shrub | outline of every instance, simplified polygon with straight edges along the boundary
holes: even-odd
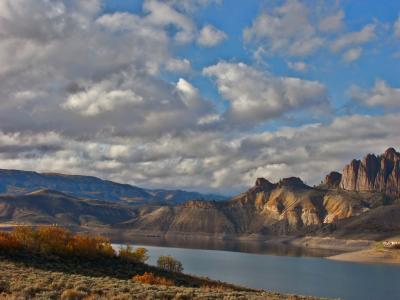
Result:
[[[138,262],[143,263],[148,260],[149,257],[147,253],[148,253],[147,249],[140,247],[133,251],[133,248],[129,245],[126,246],[121,248],[119,252],[119,257],[127,261]]]
[[[183,267],[181,262],[177,260],[170,256],[160,256],[157,261],[157,266],[162,269],[173,272],[181,272],[183,271]]]
[[[18,249],[22,247],[21,243],[13,236],[11,234],[4,232],[0,232],[0,249],[11,251]]]
[[[160,285],[171,286],[175,285],[174,281],[163,277],[157,276],[150,272],[146,272],[142,275],[135,275],[133,278],[134,281],[140,282],[148,284],[153,284]]]
[[[82,235],[78,234],[73,237],[69,242],[68,247],[69,251],[75,255],[80,257],[84,257],[88,258],[101,256],[110,257],[114,256],[115,252],[110,242],[106,239],[100,236],[92,237],[86,235]]]
[[[31,249],[37,247],[37,234],[35,230],[31,227],[25,226],[19,226],[15,228],[14,229],[11,234],[23,247]]]
[[[111,257],[115,256],[115,252],[109,240],[105,238],[98,236],[93,237],[79,234],[73,235],[69,230],[56,226],[41,226],[36,230],[30,227],[21,226],[16,228],[12,233],[0,233],[0,249],[10,249],[23,248],[31,252],[47,255],[52,254],[60,256],[76,256],[88,258],[103,257]]]
[[[37,243],[40,253],[45,254],[67,255],[69,251],[67,247],[72,238],[72,234],[67,230],[63,228],[56,226],[40,226],[37,230],[36,234],[37,238]]]
[[[3,293],[8,293],[10,289],[10,283],[6,281],[2,280],[0,280],[0,294]]]
[[[86,297],[86,293],[72,289],[67,289],[66,291],[65,289],[61,295],[61,300],[80,300]]]

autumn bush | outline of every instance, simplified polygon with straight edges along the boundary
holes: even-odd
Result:
[[[181,262],[175,259],[171,256],[160,256],[157,261],[157,266],[162,269],[173,272],[182,272],[183,270],[183,266]]]
[[[146,248],[140,247],[135,250],[133,250],[132,246],[128,245],[124,246],[126,247],[122,247],[119,251],[119,257],[127,261],[138,262],[143,263],[149,259],[148,252]]]
[[[145,283],[147,284],[158,285],[172,286],[175,285],[174,281],[160,276],[157,276],[150,272],[146,272],[142,275],[136,275],[133,277],[133,281]]]
[[[111,257],[115,256],[115,252],[109,240],[99,236],[91,236],[78,234],[74,235],[68,230],[58,226],[40,226],[36,229],[25,226],[15,228],[11,233],[3,232],[0,233],[0,249],[4,251],[16,249],[24,249],[28,251],[45,255],[70,256],[75,256],[88,258],[105,257]]]
[[[14,237],[8,233],[2,232],[0,232],[0,249],[8,250],[12,251],[18,249],[20,249],[22,246],[20,242]]]

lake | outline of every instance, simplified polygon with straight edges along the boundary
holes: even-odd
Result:
[[[346,299],[374,300],[379,299],[400,299],[400,266],[377,264],[363,264],[335,261],[317,257],[303,256],[311,254],[306,251],[302,253],[296,248],[290,251],[291,246],[282,246],[273,253],[274,247],[264,245],[268,250],[262,251],[264,254],[238,252],[234,251],[195,249],[155,246],[145,246],[149,251],[150,258],[148,264],[155,265],[159,255],[170,255],[179,260],[183,263],[185,273],[206,277],[249,287],[279,292]],[[285,253],[293,254],[296,256],[281,256]],[[261,245],[257,249],[264,249]],[[281,250],[286,247],[285,252]],[[249,248],[254,250],[254,246]]]

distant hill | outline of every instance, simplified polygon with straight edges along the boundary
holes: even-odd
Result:
[[[91,200],[83,200],[62,193],[49,190],[40,190],[25,195],[11,196],[0,196],[0,222],[5,222],[10,221],[27,224],[53,224],[72,225],[83,226],[81,225],[95,226],[112,225],[129,220],[135,216],[135,212],[132,206],[122,205],[115,203]]]
[[[57,191],[80,198],[109,201],[115,201],[133,204],[179,204],[192,199],[217,200],[223,200],[227,198],[219,195],[205,194],[180,190],[145,189],[127,184],[122,184],[89,176],[73,175],[69,175],[54,173],[40,173],[28,171],[0,169],[0,195],[21,195],[41,189],[48,189]]]

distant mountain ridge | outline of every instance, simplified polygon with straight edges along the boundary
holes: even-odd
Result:
[[[191,192],[180,190],[146,189],[131,185],[118,183],[91,176],[73,175],[69,175],[54,173],[40,173],[29,171],[0,169],[0,195],[21,195],[41,189],[48,189],[58,191],[79,198],[109,201],[115,201],[133,204],[179,204],[192,199],[217,200],[224,200],[226,197],[210,194],[203,194],[196,192]]]
[[[182,192],[185,197],[171,203],[169,197],[180,197],[179,191],[166,191],[148,190],[101,180],[95,177],[46,174],[6,170],[0,171],[0,188],[9,193],[15,189],[13,195],[0,196],[0,221],[34,224],[45,223],[54,223],[79,226],[99,226],[142,235],[177,234],[220,236],[235,236],[256,234],[270,236],[316,234],[349,235],[382,237],[392,234],[400,234],[400,204],[397,187],[394,180],[398,174],[398,153],[390,148],[381,156],[368,155],[363,161],[353,162],[344,168],[344,174],[333,172],[326,176],[324,183],[319,186],[313,187],[306,185],[300,178],[294,177],[285,178],[273,183],[264,178],[257,178],[253,187],[229,200],[219,201],[204,201],[187,199],[194,194]],[[26,193],[27,189],[44,184],[40,181],[47,183],[52,182],[52,187],[58,191],[44,190]],[[15,176],[4,176],[8,172],[19,174],[25,178],[18,178],[17,182],[25,182],[25,185],[15,184]],[[63,192],[76,187],[79,197]],[[133,206],[129,202],[140,204]],[[162,205],[168,202],[174,205]]]

